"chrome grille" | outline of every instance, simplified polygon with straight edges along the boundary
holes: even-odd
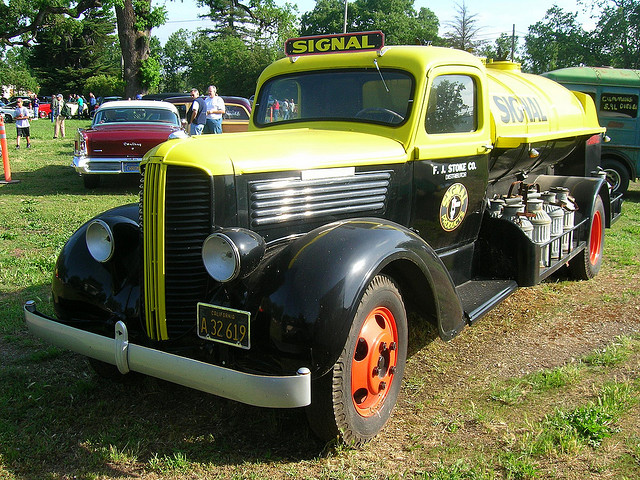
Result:
[[[390,171],[360,173],[343,177],[336,177],[307,180],[295,177],[283,179],[249,182],[250,198],[250,219],[252,228],[300,220],[313,220],[357,214],[376,214],[384,211],[391,175]]]

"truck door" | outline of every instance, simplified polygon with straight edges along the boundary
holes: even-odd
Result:
[[[491,145],[485,74],[476,67],[437,67],[428,72],[427,87],[421,118],[416,135],[416,146],[414,154],[413,225],[424,239],[436,250],[446,264],[447,252],[456,252],[456,264],[460,259],[466,245],[470,256],[473,252],[473,243],[477,237],[480,227],[488,178],[488,160]],[[471,266],[471,258],[465,263]]]
[[[640,123],[638,119],[639,89],[626,87],[602,86],[597,102],[600,124],[607,128],[607,134],[611,139],[610,147],[617,147],[626,153],[634,165],[637,165],[640,158]]]

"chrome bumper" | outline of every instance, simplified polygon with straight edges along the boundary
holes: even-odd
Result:
[[[92,174],[108,174],[131,173],[139,173],[139,166],[142,158],[112,157],[90,157],[79,155],[74,155],[71,166],[81,175]]]
[[[255,406],[275,408],[293,408],[309,405],[311,401],[311,372],[305,367],[300,368],[295,376],[264,376],[245,373],[129,343],[126,325],[122,322],[117,322],[115,329],[115,339],[106,337],[62,324],[39,313],[33,301],[28,301],[24,306],[25,319],[30,333],[55,345],[116,366],[122,374],[134,371],[215,395]]]

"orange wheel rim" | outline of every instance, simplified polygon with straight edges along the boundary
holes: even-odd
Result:
[[[377,307],[369,313],[361,328],[351,362],[351,393],[354,406],[357,412],[364,417],[374,416],[382,406],[393,381],[397,366],[398,333],[394,316],[389,309],[382,307]]]
[[[589,250],[589,257],[591,265],[596,265],[602,253],[602,219],[600,213],[597,209],[593,218],[590,235]]]

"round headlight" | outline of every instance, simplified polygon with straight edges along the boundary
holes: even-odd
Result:
[[[108,224],[101,220],[94,220],[88,225],[85,236],[87,247],[92,257],[97,261],[103,263],[111,259],[114,251],[114,238],[113,233]]]
[[[205,267],[209,275],[215,280],[222,283],[231,281],[238,276],[240,269],[240,255],[238,249],[231,239],[221,233],[213,233],[204,242],[202,250],[202,256]]]

